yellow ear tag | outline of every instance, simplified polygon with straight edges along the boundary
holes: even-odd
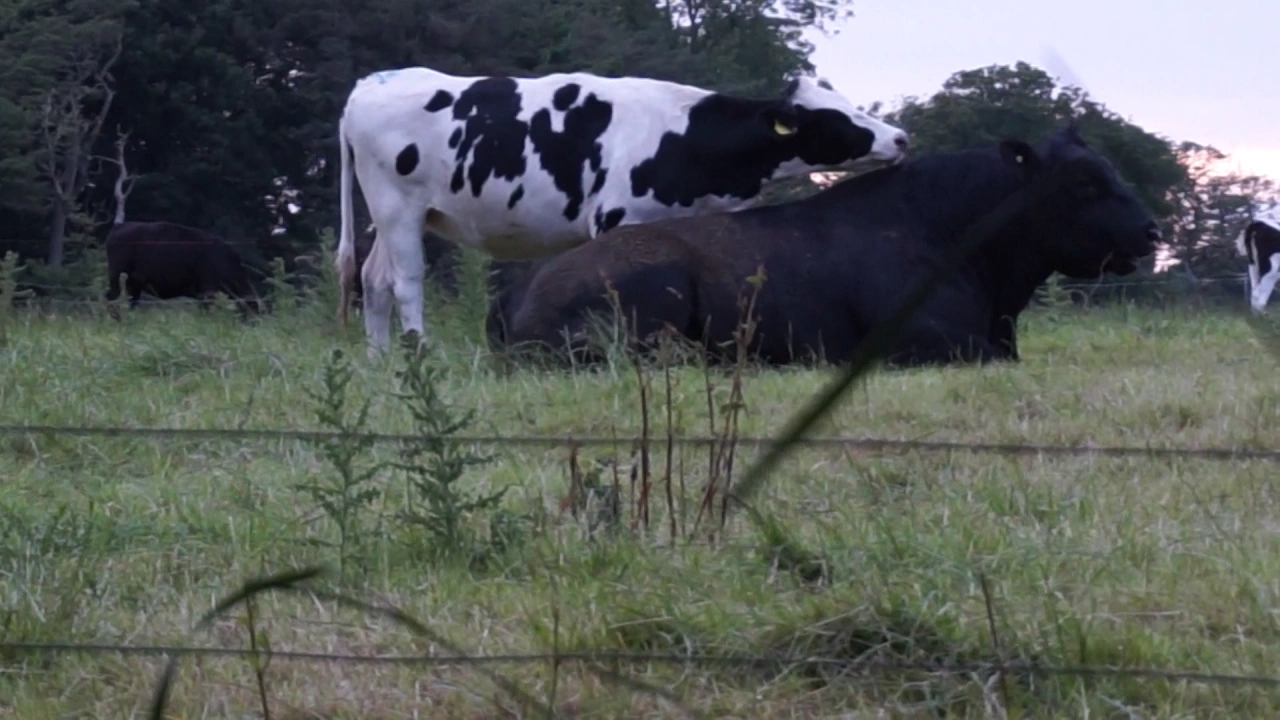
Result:
[[[774,127],[776,134],[784,136],[792,134],[796,131],[795,130],[784,125],[779,121],[775,121],[775,125]]]

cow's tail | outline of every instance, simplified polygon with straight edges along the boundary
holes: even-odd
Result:
[[[340,297],[339,318],[340,324],[345,327],[348,320],[348,310],[351,304],[357,269],[355,254],[355,223],[353,201],[353,171],[354,155],[346,131],[346,111],[339,121],[338,134],[340,149],[340,239],[335,261],[335,265],[339,281]]]

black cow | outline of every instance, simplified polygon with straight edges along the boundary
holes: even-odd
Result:
[[[261,310],[250,282],[247,270],[238,252],[218,236],[203,230],[167,221],[126,222],[112,228],[105,241],[109,279],[108,300],[113,301],[120,296],[119,275],[127,272],[126,288],[131,308],[136,307],[144,290],[162,300],[184,297],[198,298],[202,307],[208,307],[214,293],[221,291],[234,299],[242,316]],[[119,319],[112,305],[111,315]]]
[[[1251,309],[1256,313],[1263,313],[1270,297],[1280,279],[1280,206],[1268,212],[1261,213],[1245,227],[1236,240],[1237,252],[1249,260],[1248,271]]]
[[[1118,178],[1112,164],[1087,146],[1072,124],[1033,144],[1008,139],[993,147],[924,156],[902,165],[859,175],[804,200],[727,214],[620,227],[580,247],[544,261],[530,277],[506,289],[491,302],[487,327],[493,347],[529,342],[564,347],[564,332],[577,343],[588,331],[587,317],[596,311],[612,317],[603,277],[612,282],[633,336],[644,340],[665,325],[712,350],[730,344],[739,317],[738,298],[747,296],[745,279],[763,265],[767,278],[756,301],[757,330],[750,350],[767,363],[783,364],[818,355],[832,362],[848,362],[871,327],[894,312],[906,295],[962,232],[1035,178],[1076,159],[1053,193],[1024,209],[960,265],[918,313],[886,360],[897,366],[1017,359],[1016,320],[1037,287],[1055,271],[1074,278],[1132,274],[1162,236],[1154,219]]]

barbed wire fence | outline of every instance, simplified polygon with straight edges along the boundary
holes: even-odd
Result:
[[[202,657],[276,660],[309,663],[338,663],[358,665],[399,665],[429,667],[546,664],[572,662],[595,663],[647,663],[694,667],[720,666],[765,668],[780,672],[806,667],[825,667],[851,674],[897,674],[919,672],[941,675],[1067,676],[1088,679],[1146,679],[1228,686],[1250,685],[1268,688],[1280,688],[1280,676],[1238,675],[1154,668],[1071,665],[1051,665],[1028,663],[897,661],[873,658],[861,659],[833,657],[741,654],[657,653],[610,651],[569,651],[483,655],[364,655],[265,649],[164,645],[140,645],[46,642],[0,642],[0,652],[29,655],[58,654],[144,656],[173,658]]]
[[[498,666],[539,665],[560,668],[576,665],[588,672],[602,673],[608,681],[636,692],[653,692],[682,707],[681,700],[668,690],[624,675],[622,667],[663,666],[693,670],[723,669],[759,671],[782,675],[810,669],[852,684],[921,676],[936,679],[948,677],[977,681],[989,694],[996,681],[1071,677],[1087,683],[1123,679],[1227,687],[1253,687],[1269,692],[1280,690],[1280,676],[1228,674],[1187,669],[994,661],[986,662],[891,658],[872,653],[854,657],[777,653],[644,652],[555,649],[551,651],[476,655],[460,651],[416,654],[354,654],[268,648],[245,648],[176,644],[94,643],[56,640],[33,642],[0,639],[0,657],[36,659],[62,655],[164,658],[170,663],[165,677],[171,679],[179,660],[193,657],[252,661],[259,668],[270,662],[484,669]],[[387,433],[342,433],[306,430],[138,427],[125,426],[0,424],[0,437],[48,436],[130,438],[168,441],[313,442],[347,439],[389,444],[432,442],[558,449],[648,443],[652,445],[712,446],[721,438],[685,434],[653,437],[631,436],[474,435],[429,436]],[[992,454],[1002,456],[1034,456],[1183,459],[1216,462],[1280,462],[1280,449],[1199,447],[1060,445],[1020,443],[980,443],[865,437],[801,437],[793,443],[807,448],[851,448],[873,454],[913,452]],[[743,446],[766,448],[777,445],[777,438],[743,436],[735,439]],[[398,609],[356,603],[396,619],[407,617]],[[319,600],[339,599],[334,595],[292,587]],[[245,584],[261,588],[274,582],[271,578]],[[319,568],[296,574],[319,576]],[[156,697],[167,696],[167,685],[162,685]],[[536,707],[541,701],[525,698]],[[224,600],[218,607],[234,604]]]
[[[158,427],[27,425],[0,424],[0,436],[61,435],[76,437],[126,437],[151,439],[245,441],[291,441],[308,442],[346,440],[399,444],[420,442],[532,447],[562,449],[574,447],[613,446],[642,443],[652,446],[711,446],[723,442],[723,438],[685,434],[641,436],[555,435],[422,435],[387,433],[343,433],[313,430],[273,429],[168,428]],[[800,447],[856,449],[870,453],[913,452],[991,454],[1010,456],[1056,456],[1167,459],[1192,459],[1214,461],[1280,461],[1280,450],[1214,447],[1125,446],[1016,443],[984,443],[863,437],[804,437],[793,442]],[[783,442],[777,438],[738,436],[733,441],[739,445],[756,449],[772,448]]]

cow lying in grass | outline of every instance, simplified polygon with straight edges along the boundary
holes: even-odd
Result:
[[[634,322],[631,336],[644,340],[666,325],[721,358],[739,322],[738,299],[747,295],[746,279],[763,266],[766,278],[755,301],[756,330],[749,351],[767,363],[782,364],[819,356],[836,363],[849,361],[872,326],[891,315],[908,292],[964,231],[1038,176],[1074,160],[1069,177],[1046,199],[1029,205],[955,269],[911,323],[886,360],[898,366],[1017,359],[1016,322],[1037,288],[1054,272],[1081,279],[1132,273],[1162,237],[1154,218],[1118,178],[1110,162],[1088,147],[1071,125],[1032,145],[1016,139],[969,151],[933,154],[852,178],[801,201],[737,212],[617,228],[592,242],[541,263],[534,272],[493,299],[486,328],[495,348],[527,343],[584,353],[592,314],[614,317],[605,281],[616,291],[621,318]]]

